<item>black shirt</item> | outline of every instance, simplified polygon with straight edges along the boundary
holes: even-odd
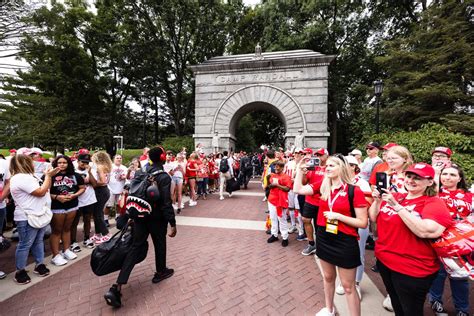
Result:
[[[79,186],[84,185],[84,181],[83,177],[79,174],[75,172],[75,173],[71,175],[67,175],[60,173],[52,177],[52,182],[50,190],[50,194],[57,195],[62,195],[73,194],[79,191]],[[52,199],[51,209],[70,209],[78,206],[78,200],[76,197],[75,199],[62,203],[56,199]]]

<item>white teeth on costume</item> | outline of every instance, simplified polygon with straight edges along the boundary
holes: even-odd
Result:
[[[150,213],[152,208],[150,204],[146,201],[137,197],[130,196],[127,198],[126,209],[128,210],[133,207],[133,208],[137,209],[138,212],[145,213]]]

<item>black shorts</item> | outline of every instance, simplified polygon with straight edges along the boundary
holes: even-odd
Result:
[[[316,254],[318,258],[336,266],[347,269],[352,269],[357,267],[361,264],[359,247],[357,237],[338,232],[338,234],[327,233],[325,227],[318,226],[316,234]]]
[[[305,202],[301,212],[302,216],[303,217],[307,218],[316,219],[318,214],[319,207],[311,204],[307,202]]]

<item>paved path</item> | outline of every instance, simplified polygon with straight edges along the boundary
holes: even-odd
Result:
[[[42,279],[31,273],[33,281],[31,286],[20,286],[13,283],[11,274],[8,279],[0,281],[0,315],[101,315],[115,314],[120,315],[206,315],[252,315],[314,315],[324,304],[323,286],[320,272],[313,256],[305,257],[300,254],[305,243],[295,241],[296,235],[290,235],[290,245],[283,249],[279,243],[267,244],[264,224],[266,204],[262,202],[259,183],[251,183],[249,189],[240,191],[231,198],[219,201],[216,193],[204,201],[200,200],[196,207],[186,207],[177,218],[178,228],[177,238],[168,238],[168,266],[175,269],[175,275],[159,284],[151,284],[154,271],[154,254],[151,246],[147,259],[135,267],[128,284],[123,287],[123,307],[115,311],[104,303],[103,294],[115,280],[117,273],[102,277],[94,276],[89,267],[89,250],[82,250],[78,259],[61,268],[51,267],[52,275]],[[380,307],[383,296],[367,276],[363,284],[363,315],[389,315]],[[344,296],[336,296],[336,305],[340,315],[347,315]]]

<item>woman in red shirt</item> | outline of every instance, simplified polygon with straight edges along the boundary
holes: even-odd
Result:
[[[192,153],[189,157],[186,168],[186,175],[188,179],[189,187],[189,191],[190,197],[189,206],[193,206],[197,205],[196,188],[196,180],[198,168],[198,157],[196,153]]]
[[[451,216],[455,220],[462,220],[471,214],[473,196],[468,190],[464,173],[462,169],[457,164],[453,164],[441,170],[440,179],[441,186],[439,193],[439,197],[444,201],[447,206]],[[466,279],[455,279],[449,278],[452,296],[457,315],[469,315],[469,281]],[[442,299],[445,282],[447,275],[446,271],[442,265],[438,274],[431,287],[429,297],[432,309],[437,313],[447,313],[443,307]]]
[[[444,230],[453,223],[445,204],[436,195],[434,178],[435,172],[430,165],[423,163],[418,163],[410,166],[405,172],[404,186],[408,193],[390,193],[387,189],[381,196],[377,189],[373,191],[374,202],[370,208],[369,213],[371,221],[376,221],[378,229],[378,238],[376,242],[375,252],[378,267],[396,315],[423,315],[423,305],[431,285],[439,270],[439,263],[436,254],[431,245],[431,239],[440,237]]]
[[[349,187],[352,182],[348,163],[342,155],[335,155],[328,158],[324,178],[321,182],[312,183],[302,186],[303,174],[306,168],[304,163],[300,163],[294,182],[294,192],[303,195],[312,195],[320,191],[321,197],[317,219],[317,228],[316,239],[317,243],[316,254],[320,260],[323,277],[326,307],[315,315],[335,315],[334,301],[336,272],[337,267],[340,279],[345,292],[350,315],[360,315],[360,300],[356,290],[356,268],[361,264],[357,229],[366,227],[368,222],[367,205],[364,194],[359,187],[355,186],[353,202],[355,217],[351,214],[349,198]]]

